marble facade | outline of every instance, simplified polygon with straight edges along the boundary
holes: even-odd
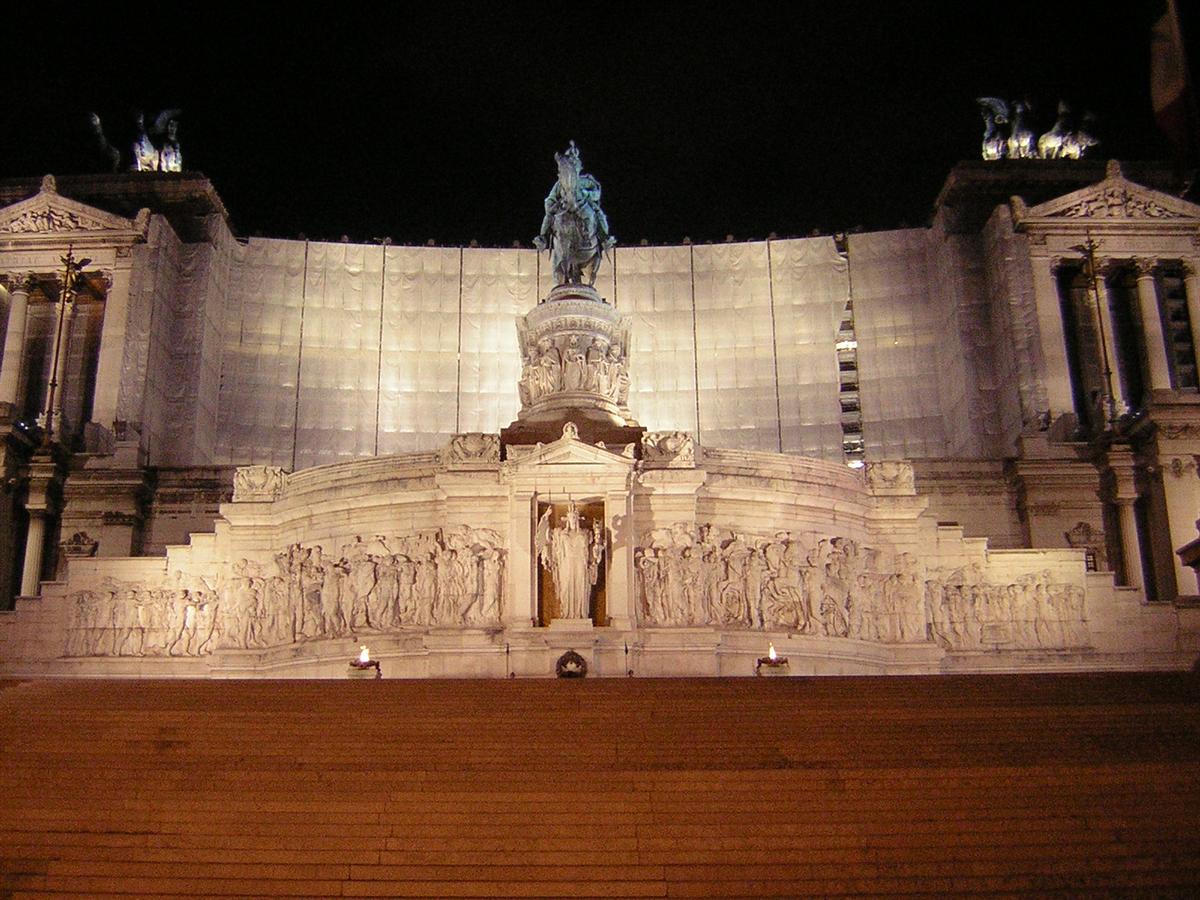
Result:
[[[346,249],[345,295],[361,296],[355,309],[331,306],[334,276],[295,270],[292,249],[277,241],[278,267],[247,263],[255,251],[232,240],[211,185],[164,175],[75,183],[76,200],[50,178],[34,191],[0,184],[0,267],[7,279],[0,384],[5,489],[0,545],[14,608],[0,612],[0,673],[24,675],[341,677],[363,642],[391,677],[552,676],[563,651],[578,651],[591,675],[748,675],[772,642],[797,674],[1189,668],[1200,653],[1197,577],[1182,549],[1196,541],[1200,490],[1200,411],[1196,351],[1200,344],[1200,208],[1134,181],[1120,168],[1017,161],[952,174],[932,228],[811,243],[767,242],[760,272],[756,248],[661,248],[661,261],[686,259],[692,294],[678,309],[642,305],[643,285],[661,306],[682,281],[668,271],[602,275],[596,290],[550,286],[514,251]],[[394,345],[384,335],[390,292],[410,290],[411,341],[425,341],[448,314],[438,301],[448,260],[458,273],[512,265],[513,281],[478,281],[482,307],[503,283],[515,310],[471,322],[507,333],[473,350],[460,307],[455,349]],[[578,505],[589,545],[587,615],[559,619],[541,531]],[[64,437],[46,446],[34,422],[48,361],[38,328],[70,315],[57,411]],[[277,348],[252,339],[241,291],[302,299],[307,329],[288,360],[287,323],[261,304],[259,331],[283,334]],[[706,328],[762,299],[774,332],[746,354]],[[68,244],[91,259],[86,290],[67,304],[54,291],[54,271]],[[380,328],[361,358],[337,359],[339,316]],[[210,215],[175,220],[165,198],[190,191]],[[102,208],[123,190],[147,208],[130,218]],[[367,393],[322,394],[325,379],[370,381]],[[427,423],[398,450],[390,416]],[[484,374],[493,358],[509,384],[495,405]],[[291,393],[290,413],[272,420],[278,381]],[[407,368],[411,394],[389,393],[384,381]],[[349,449],[325,456],[322,434]]]

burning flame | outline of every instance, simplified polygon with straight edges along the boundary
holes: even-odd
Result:
[[[358,659],[360,663],[366,663],[370,662],[370,658],[368,649],[366,645],[361,645]]]
[[[772,662],[776,661],[777,657],[777,653],[773,645],[773,643],[769,643],[769,650],[768,657]]]

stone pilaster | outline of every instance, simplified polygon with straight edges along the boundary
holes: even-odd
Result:
[[[20,583],[20,596],[37,596],[45,561],[44,553],[48,534],[60,502],[61,476],[60,462],[52,451],[39,451],[33,455],[28,465],[28,491],[25,507],[28,517],[28,522]]]
[[[1135,458],[1130,450],[1113,448],[1108,455],[1110,498],[1117,508],[1123,567],[1123,581],[1126,586],[1144,589],[1144,576],[1141,559],[1141,551],[1134,508],[1138,495]]]
[[[636,542],[633,529],[629,491],[607,492],[604,502],[606,530],[610,537],[606,594],[607,602],[607,611],[611,626],[624,629],[631,628],[634,622],[634,584],[633,559]]]
[[[112,429],[115,421],[120,387],[121,366],[125,348],[126,332],[130,301],[131,259],[122,257],[118,254],[117,266],[112,270],[110,286],[106,295],[104,316],[97,361],[92,420],[106,429]]]
[[[1061,309],[1061,302],[1057,272],[1062,263],[1060,258],[1035,258],[1031,261],[1037,317],[1041,364],[1041,370],[1036,374],[1045,386],[1050,422],[1075,412],[1071,387]]]

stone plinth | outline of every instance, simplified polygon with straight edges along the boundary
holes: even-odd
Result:
[[[629,443],[638,441],[641,431],[627,406],[629,385],[628,358],[630,320],[622,316],[590,286],[574,284],[556,286],[542,303],[517,322],[519,346],[524,364],[518,390],[522,405],[517,419],[502,435],[503,444],[530,443],[557,439],[564,421],[575,421],[584,440]]]

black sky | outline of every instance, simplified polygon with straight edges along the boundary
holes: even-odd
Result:
[[[225,201],[237,233],[412,242],[507,244],[529,241],[540,223],[541,200],[555,178],[552,154],[573,137],[582,148],[585,167],[601,180],[613,232],[625,243],[755,237],[924,223],[944,176],[957,160],[977,158],[981,127],[974,98],[982,94],[1033,99],[1039,128],[1049,128],[1060,95],[1097,112],[1106,154],[1126,159],[1163,158],[1167,147],[1155,129],[1149,101],[1149,30],[1161,3],[1136,1],[1101,10],[1097,4],[1007,2],[1003,4],[741,4],[706,13],[689,4],[626,11],[622,5],[549,5],[537,13],[514,7],[437,4],[435,14],[324,5],[318,14],[248,4],[235,19],[193,8],[168,15],[150,7],[49,7],[46,15],[8,23],[0,176],[95,170],[85,125],[88,110],[97,109],[114,132],[128,127],[131,109],[182,106],[181,138],[187,167],[209,175]]]

